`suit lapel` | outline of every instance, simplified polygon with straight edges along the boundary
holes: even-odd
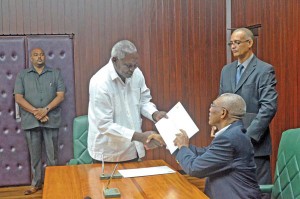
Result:
[[[233,91],[235,91],[236,83],[236,78],[235,80],[237,69],[237,61],[235,61],[231,64],[230,71],[229,70],[230,74],[229,77],[234,77],[230,80],[231,82],[231,86]]]
[[[235,85],[234,93],[236,93],[241,87],[245,82],[247,79],[255,69],[257,63],[257,59],[256,56],[253,56],[252,60],[251,61],[244,72],[243,73],[240,79],[240,80],[236,86]]]

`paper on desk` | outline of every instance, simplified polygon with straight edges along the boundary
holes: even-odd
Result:
[[[158,166],[156,167],[141,168],[133,169],[118,170],[119,173],[125,178],[132,177],[147,176],[163,174],[175,173],[176,171],[173,170],[167,166]]]
[[[168,119],[164,118],[160,119],[155,125],[160,134],[164,140],[171,154],[175,151],[178,147],[174,145],[173,141],[175,140],[176,136],[175,134],[179,133],[182,128],[187,134],[189,138],[190,138],[199,131],[198,127],[195,124],[189,115],[180,102],[179,102],[167,113]]]

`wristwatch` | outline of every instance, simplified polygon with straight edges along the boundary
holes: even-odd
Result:
[[[45,107],[47,111],[49,111],[49,107]]]

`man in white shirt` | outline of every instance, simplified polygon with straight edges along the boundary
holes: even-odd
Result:
[[[136,48],[134,44],[127,40],[123,40],[116,43],[112,48],[110,61],[104,66],[91,78],[89,88],[89,99],[88,118],[89,122],[88,137],[88,150],[94,162],[102,161],[109,162],[117,162],[134,161],[145,156],[144,144],[147,149],[155,148],[162,145],[163,141],[159,134],[153,131],[141,132],[142,120],[141,115],[155,122],[163,117],[167,117],[166,112],[157,110],[155,105],[150,100],[152,99],[149,88],[146,86],[144,77],[139,67],[139,56]],[[151,136],[152,140],[147,140],[150,135],[155,133],[155,136]]]

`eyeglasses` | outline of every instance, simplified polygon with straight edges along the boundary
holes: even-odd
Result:
[[[234,40],[236,41],[231,41],[226,44],[231,47],[232,45],[236,45],[234,46],[239,45],[240,45],[240,44],[245,42],[249,42],[249,40],[242,41],[238,40]]]
[[[220,107],[218,108],[223,108],[225,107],[214,105],[216,104],[212,103],[210,105],[211,108]]]
[[[137,68],[138,67],[140,66],[136,64],[133,65],[129,64],[124,64],[124,67],[125,65],[128,69],[133,70]]]

